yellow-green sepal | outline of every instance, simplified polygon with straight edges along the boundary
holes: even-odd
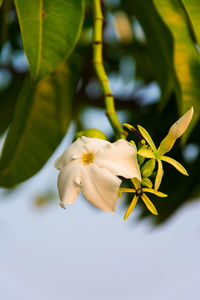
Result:
[[[158,213],[154,205],[150,200],[146,194],[144,193],[140,195],[142,196],[141,197],[146,206],[151,213],[155,215],[158,215]]]
[[[140,149],[137,153],[137,154],[146,158],[156,158],[153,152],[151,151],[153,150],[147,149]]]
[[[133,177],[135,178],[131,178],[131,180],[134,185],[136,189],[136,190],[141,188],[141,185],[139,180],[137,179],[139,178]]]
[[[167,162],[173,166],[181,173],[184,175],[189,176],[189,174],[188,174],[186,169],[178,162],[174,159],[173,159],[170,157],[166,156],[162,156],[161,160]]]
[[[124,123],[123,126],[125,127],[129,130],[133,132],[137,132],[137,129],[133,126],[127,123]]]
[[[124,220],[126,220],[129,216],[135,207],[135,205],[136,205],[138,200],[138,196],[136,195],[134,195],[133,199],[124,216]]]
[[[153,151],[153,152],[157,152],[155,151],[157,150],[155,145],[151,137],[147,131],[146,129],[139,125],[138,124],[138,128],[140,132],[149,145]]]
[[[163,193],[159,191],[153,190],[155,189],[147,188],[143,188],[143,192],[146,192],[151,193],[157,196],[162,198],[167,197],[168,197],[168,195]]]
[[[161,183],[162,179],[164,173],[162,163],[160,160],[157,160],[158,164],[158,168],[157,173],[155,180],[155,190],[159,190],[158,189]]]

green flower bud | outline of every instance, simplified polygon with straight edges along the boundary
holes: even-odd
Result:
[[[100,139],[107,140],[107,138],[105,134],[101,131],[97,129],[93,128],[91,128],[84,130],[76,133],[76,135],[74,137],[73,141],[74,141],[80,137],[82,136],[94,138],[98,138]]]
[[[141,182],[141,185],[145,186],[151,189],[153,186],[153,185],[150,179],[148,178],[143,178]]]
[[[149,159],[144,165],[141,170],[142,176],[143,177],[149,177],[152,173],[155,167],[155,160],[153,159]]]
[[[138,154],[137,157],[139,165],[142,165],[144,163],[145,159],[146,158]],[[138,150],[143,149],[147,149],[148,147],[148,145],[144,145],[140,147],[138,147]]]

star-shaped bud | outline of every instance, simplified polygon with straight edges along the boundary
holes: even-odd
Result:
[[[135,189],[125,188],[120,188],[120,193],[125,192],[130,193],[134,193],[134,196],[132,201],[125,214],[124,219],[125,220],[127,219],[133,210],[136,205],[139,198],[140,197],[141,197],[146,206],[151,213],[155,215],[158,215],[158,213],[154,205],[146,194],[146,193],[150,193],[155,195],[159,197],[167,197],[167,195],[161,192],[154,190],[150,188],[142,187],[139,180],[136,178],[132,178],[131,180],[134,185]]]
[[[158,168],[156,177],[155,182],[155,188],[157,191],[159,187],[163,176],[163,170],[162,161],[168,162],[170,164],[174,166],[177,170],[183,174],[188,176],[188,174],[185,168],[178,162],[170,157],[166,156],[165,157],[165,153],[169,152],[173,146],[175,142],[186,130],[192,118],[193,112],[193,107],[191,107],[182,117],[171,126],[169,131],[167,135],[162,141],[160,144],[159,148],[157,149],[151,137],[147,131],[142,126],[138,125],[138,128],[141,134],[148,144],[150,148],[151,149],[139,149],[138,154],[146,158],[149,158],[157,160],[158,164]]]

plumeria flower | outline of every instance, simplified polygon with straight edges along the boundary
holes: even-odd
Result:
[[[159,187],[163,176],[163,170],[162,161],[164,161],[174,166],[177,170],[183,174],[188,176],[188,174],[185,168],[178,162],[170,157],[166,156],[165,157],[165,153],[169,152],[173,146],[176,140],[177,139],[185,132],[192,118],[193,112],[193,107],[185,113],[182,117],[171,126],[169,131],[166,137],[164,138],[160,144],[159,148],[157,149],[150,135],[149,134],[142,126],[138,125],[138,128],[141,134],[146,141],[150,147],[150,149],[139,149],[138,154],[146,158],[149,158],[157,160],[158,164],[158,169],[155,181],[155,188],[157,191]]]
[[[97,138],[89,138],[84,136],[77,139],[74,143],[70,145],[64,153],[55,161],[54,165],[57,169],[61,170],[58,176],[58,189],[62,207],[64,208],[64,204],[72,204],[76,199],[81,191],[87,200],[97,207],[105,211],[114,212],[116,208],[119,187],[122,181],[117,176],[122,176],[126,178],[130,178],[135,177],[141,180],[141,175],[137,160],[137,150],[135,146],[125,140],[121,139],[113,143]]]
[[[133,210],[138,201],[139,197],[141,197],[146,206],[152,214],[157,215],[158,215],[158,213],[155,207],[146,194],[147,193],[151,193],[159,197],[167,197],[167,195],[161,192],[148,188],[142,187],[139,180],[136,178],[132,178],[131,181],[133,182],[135,189],[125,188],[120,188],[120,193],[123,192],[133,193],[135,194],[131,203],[125,214],[124,219],[125,220],[127,219]]]

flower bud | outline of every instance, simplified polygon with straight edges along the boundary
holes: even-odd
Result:
[[[145,186],[151,189],[153,186],[153,185],[150,179],[148,178],[143,178],[141,182],[141,185]]]
[[[157,155],[158,158],[170,151],[173,146],[175,142],[186,130],[191,121],[193,114],[193,107],[191,107],[184,115],[171,126],[167,135],[163,140],[160,145],[158,150]]]
[[[105,140],[107,140],[107,138],[105,134],[101,131],[97,129],[93,128],[89,128],[91,129],[87,129],[76,133],[76,135],[74,137],[73,141],[74,141],[81,137],[82,136],[93,138],[97,138]]]
[[[139,165],[142,165],[145,160],[145,157],[142,156],[138,154],[137,157]],[[142,149],[147,149],[148,147],[148,145],[144,145],[140,147],[139,150]]]
[[[141,170],[142,176],[143,177],[149,177],[152,173],[155,167],[155,160],[153,159],[149,159],[144,165]]]

